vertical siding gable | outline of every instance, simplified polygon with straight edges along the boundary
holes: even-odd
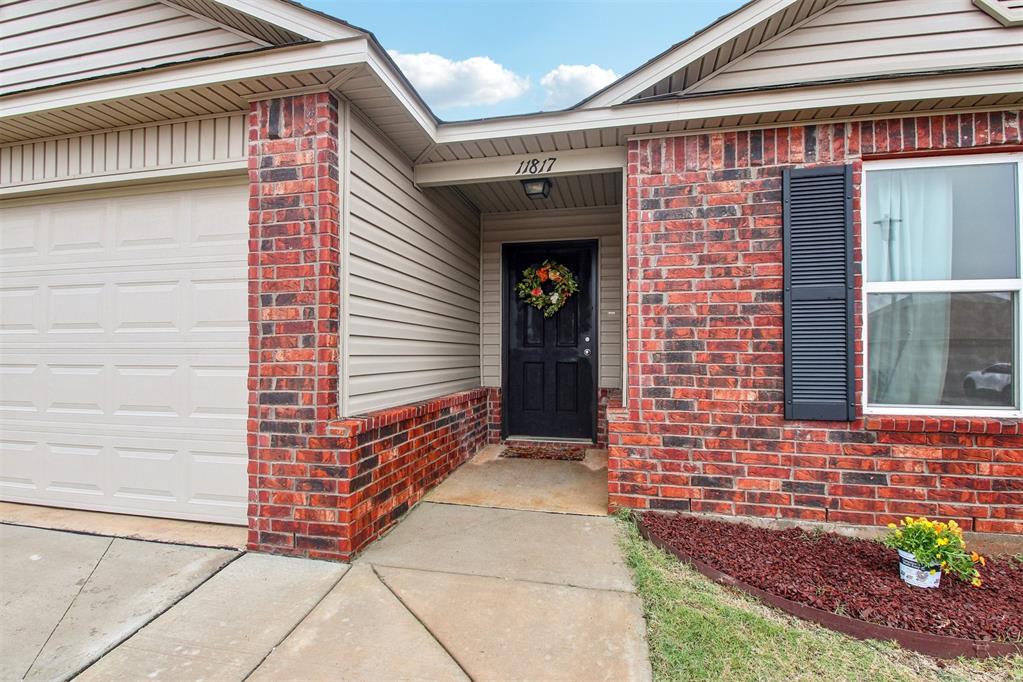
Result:
[[[694,87],[691,92],[704,92],[886,74],[1019,63],[1023,58],[1023,27],[1005,27],[975,6],[971,0],[888,0],[884,2],[859,0],[843,2],[788,33],[724,67],[720,72]]]
[[[214,162],[246,160],[245,114],[234,113],[64,136],[0,146],[0,187],[4,187],[160,169],[176,168]]]

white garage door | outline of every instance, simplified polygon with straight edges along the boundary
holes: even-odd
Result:
[[[0,207],[0,497],[9,501],[242,524],[246,517],[247,309],[247,189],[236,181],[228,185],[171,185],[143,190],[98,192],[57,200],[24,199]]]

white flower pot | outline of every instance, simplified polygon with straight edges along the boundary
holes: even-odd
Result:
[[[926,588],[938,588],[940,584],[941,570],[939,566],[926,566],[916,561],[916,556],[912,553],[901,550],[897,550],[900,558],[899,566],[901,579],[911,585]]]

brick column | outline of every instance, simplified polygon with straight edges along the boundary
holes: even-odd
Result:
[[[340,215],[338,101],[327,92],[253,102],[249,115],[249,301],[250,347],[248,437],[249,459],[249,549],[326,558],[346,558],[349,553],[340,489],[349,475],[338,459],[337,439],[327,435],[327,423],[337,417],[339,358]]]

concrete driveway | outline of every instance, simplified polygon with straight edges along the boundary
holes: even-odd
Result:
[[[644,680],[650,677],[641,607],[616,544],[616,529],[609,518],[430,503],[424,503],[352,565],[0,525],[0,679],[61,680],[165,679],[170,680],[510,680]]]

